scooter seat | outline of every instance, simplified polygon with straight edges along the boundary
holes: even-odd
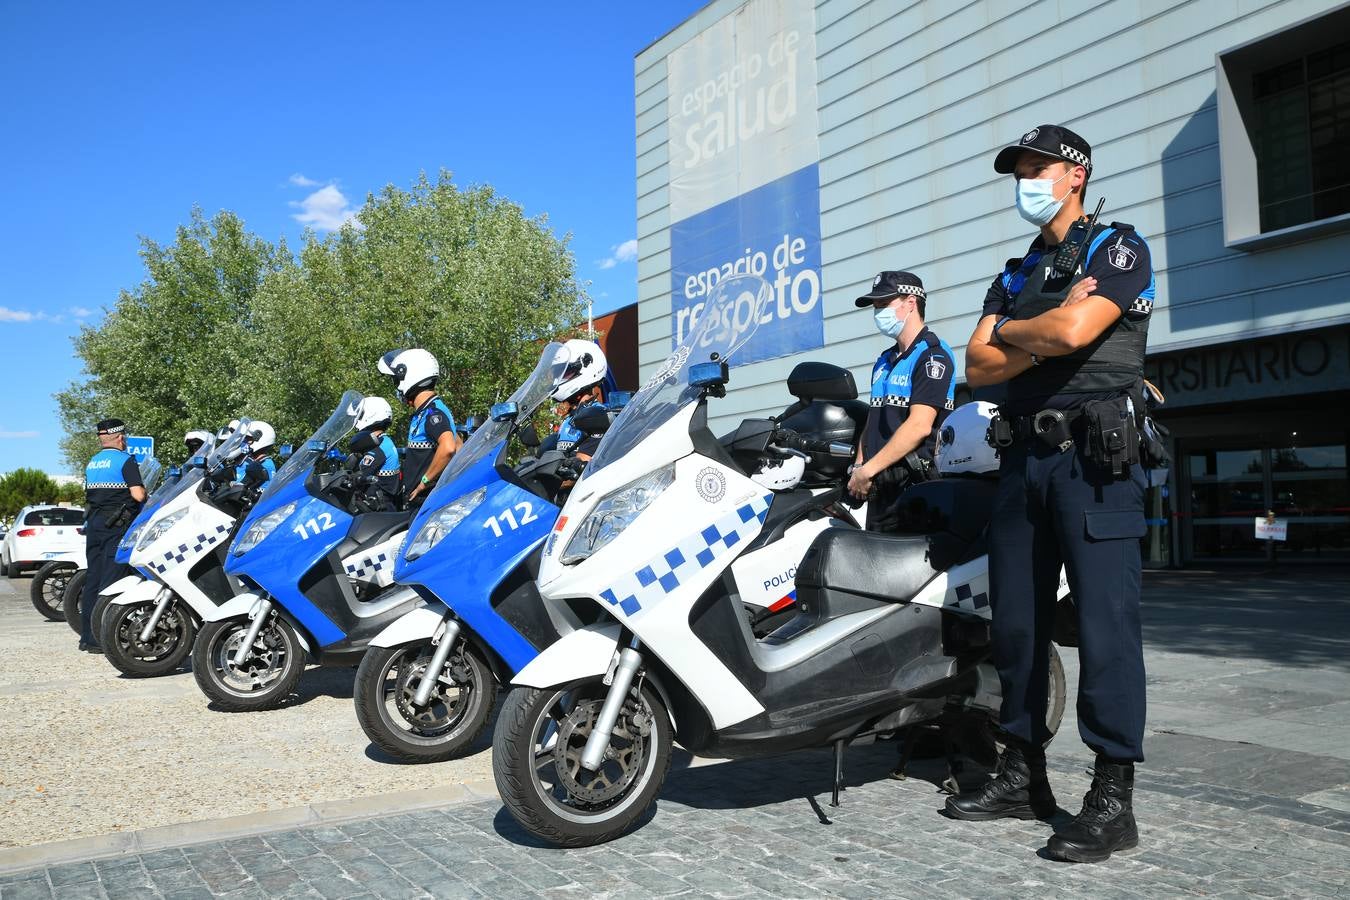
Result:
[[[929,561],[928,540],[920,536],[896,535],[845,528],[829,528],[816,537],[799,567],[795,579],[800,603],[808,603],[807,597],[819,598],[818,602],[837,603],[844,595],[867,600],[900,603],[907,602],[937,574]],[[853,603],[845,603],[838,609],[816,611],[823,619],[841,613],[855,611]]]
[[[948,476],[937,480],[916,484],[903,491],[891,508],[891,518],[895,523],[888,531],[894,534],[927,535],[946,532],[967,543],[973,543],[985,530],[988,524],[997,488],[997,480],[983,477]]]
[[[343,541],[339,546],[337,554],[341,557],[345,557],[363,548],[382,542],[408,526],[413,514],[413,510],[388,512],[366,513],[356,517]]]

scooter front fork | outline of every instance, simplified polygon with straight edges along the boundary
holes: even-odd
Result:
[[[236,650],[232,663],[237,667],[242,667],[245,663],[252,647],[273,607],[271,600],[262,599],[254,608],[250,615],[251,620],[248,630],[243,641]]]
[[[139,643],[145,644],[150,640],[157,625],[173,598],[173,591],[167,587],[162,587],[157,596],[157,601],[151,615],[138,636]]]
[[[451,617],[447,616],[440,641],[434,649],[431,660],[424,671],[412,701],[414,706],[421,707],[426,705],[454,646],[457,641],[460,630],[459,622]]]
[[[622,650],[615,668],[611,684],[596,722],[583,750],[580,761],[583,768],[592,771],[598,770],[603,761],[611,739],[614,726],[631,687],[634,678],[642,662],[642,657],[636,648],[637,641],[633,640],[633,645]]]

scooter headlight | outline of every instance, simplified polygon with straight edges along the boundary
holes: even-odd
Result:
[[[233,556],[240,556],[250,550],[258,544],[295,511],[297,503],[292,502],[282,506],[262,517],[252,524],[235,544],[233,550]]]
[[[427,519],[407,546],[404,557],[408,561],[415,560],[433,548],[442,540],[467,516],[484,501],[487,492],[484,486],[457,499],[432,515]]]
[[[675,476],[675,465],[670,464],[620,488],[602,499],[584,519],[569,543],[560,561],[567,566],[582,561],[609,543],[625,529],[673,483]]]
[[[137,542],[145,527],[144,522],[127,532],[119,543],[118,549],[128,551],[135,547]]]
[[[136,551],[143,551],[165,534],[184,517],[188,514],[189,509],[183,508],[170,513],[159,519],[151,522],[143,527],[143,531],[136,544]]]

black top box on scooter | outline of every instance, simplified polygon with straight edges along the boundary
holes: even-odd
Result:
[[[859,435],[866,422],[869,407],[866,403],[856,400],[829,401],[818,400],[781,420],[780,426],[811,440],[856,444]],[[854,460],[850,457],[840,457],[821,452],[812,452],[802,481],[804,486],[816,486],[837,481],[846,475],[848,467]]]

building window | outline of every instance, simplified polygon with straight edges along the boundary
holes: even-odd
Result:
[[[1253,141],[1258,173],[1260,224],[1262,233],[1350,213],[1350,41],[1253,74],[1254,111],[1257,125]]]
[[[1348,5],[1219,54],[1216,65],[1218,120],[1226,245],[1243,249],[1302,239],[1322,231],[1350,230],[1350,40],[1350,9]]]

